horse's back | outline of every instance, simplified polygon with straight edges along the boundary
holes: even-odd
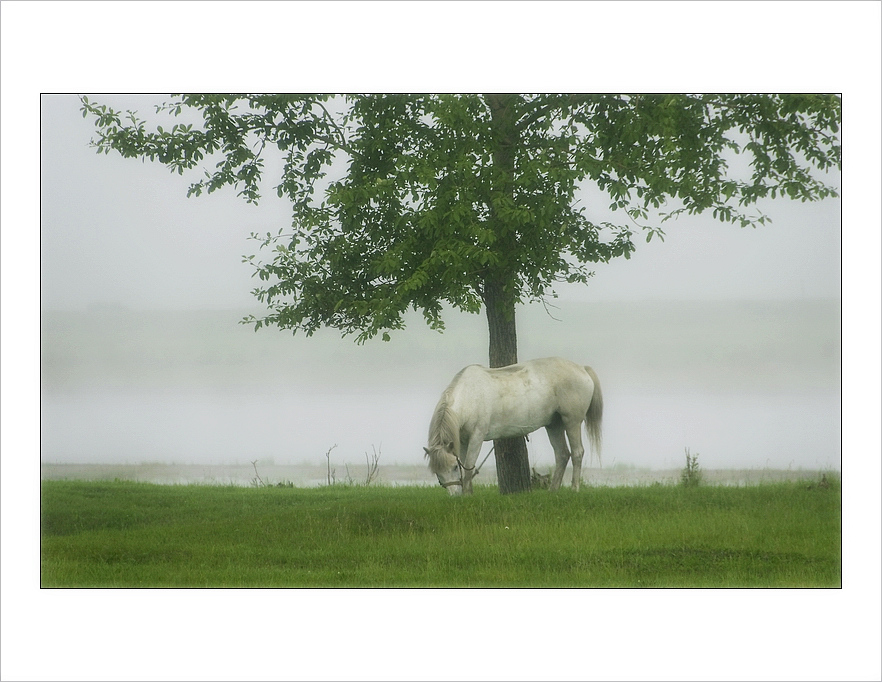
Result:
[[[593,383],[585,368],[562,358],[551,357],[538,359],[499,368],[488,368],[477,365],[468,366],[461,371],[452,393],[456,411],[463,415],[464,427],[484,431],[488,438],[521,436],[549,424],[558,413],[567,421],[581,422],[589,406],[593,389]]]
[[[532,360],[512,366],[489,371],[500,373],[496,376],[503,377],[509,375],[514,378],[520,374],[523,380],[527,380],[534,384],[535,389],[543,386],[557,390],[563,387],[569,386],[582,388],[587,387],[592,388],[593,380],[586,367],[560,357],[548,357]]]
[[[514,376],[520,373],[529,372],[551,375],[584,372],[584,367],[564,358],[556,357],[545,357],[531,360],[503,367],[488,369],[479,365],[471,365],[465,369],[475,368],[480,369],[489,374],[501,377]]]
[[[498,368],[487,368],[480,365],[470,365],[463,369],[458,377],[463,384],[496,384],[496,390],[507,391],[524,388],[534,392],[546,390],[558,390],[563,386],[592,386],[593,380],[587,368],[561,357],[546,357]]]

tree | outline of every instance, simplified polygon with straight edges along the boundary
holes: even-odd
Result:
[[[82,97],[82,114],[96,116],[97,151],[160,162],[179,174],[213,160],[217,164],[189,187],[188,197],[232,185],[247,202],[259,201],[265,156],[275,147],[285,161],[276,193],[291,200],[292,226],[256,239],[272,254],[266,262],[249,258],[261,283],[253,292],[268,308],[265,316],[246,319],[258,329],[268,324],[310,335],[324,325],[355,335],[359,342],[403,328],[403,314],[409,309],[421,311],[429,327],[442,330],[442,304],[470,313],[487,312],[490,367],[517,363],[516,306],[554,294],[555,282],[588,282],[588,265],[633,253],[635,232],[663,239],[663,224],[679,215],[711,212],[716,219],[747,227],[769,220],[756,207],[757,200],[782,196],[807,202],[837,195],[816,173],[840,166],[841,99],[834,95],[354,95],[184,95],[156,107],[156,113],[177,116],[187,110],[201,113],[202,123],[151,127],[134,112],[121,113]],[[530,489],[530,474],[524,440],[495,442],[501,493]],[[591,219],[592,207],[577,206],[576,190],[591,182],[609,195],[611,209],[624,214],[619,224]],[[748,173],[731,172],[728,163],[740,154],[751,160]]]

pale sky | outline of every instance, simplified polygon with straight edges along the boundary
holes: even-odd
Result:
[[[238,308],[258,305],[249,293],[254,285],[249,267],[241,262],[241,255],[255,253],[255,243],[246,239],[251,232],[274,231],[289,224],[287,203],[267,191],[258,207],[244,203],[231,189],[186,199],[188,183],[200,176],[174,175],[159,164],[95,153],[87,144],[94,134],[92,118],[83,119],[75,95],[46,95],[41,98],[41,240],[42,308],[47,309],[82,309],[98,303],[117,303],[136,308]],[[756,229],[743,229],[705,216],[680,219],[666,225],[666,241],[646,243],[639,233],[634,239],[638,249],[629,262],[621,259],[594,267],[596,275],[587,286],[561,285],[560,297],[590,300],[677,299],[839,298],[840,294],[841,200],[831,199],[805,205],[782,199],[762,207],[774,222]],[[149,117],[162,96],[90,97],[122,109],[132,108]],[[609,202],[597,191],[580,197],[593,219],[623,219],[623,215],[609,215],[605,208]],[[839,173],[826,178],[838,187]],[[278,178],[266,177],[268,185]]]

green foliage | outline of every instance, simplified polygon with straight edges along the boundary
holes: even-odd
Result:
[[[698,453],[692,455],[687,447],[685,451],[686,459],[686,464],[681,473],[680,478],[681,484],[685,487],[696,487],[702,483],[703,475],[698,462]]]
[[[41,505],[41,583],[43,587],[94,586],[262,587],[285,586],[316,587],[506,587],[839,586],[841,582],[841,487],[831,475],[828,486],[807,488],[803,483],[771,484],[747,487],[702,487],[687,491],[674,485],[636,488],[584,488],[580,493],[539,491],[531,495],[499,496],[489,487],[478,486],[474,497],[451,499],[441,488],[382,488],[362,486],[324,486],[317,488],[166,486],[125,482],[43,481]]]
[[[431,328],[443,329],[442,303],[470,313],[481,310],[487,281],[502,282],[516,301],[536,300],[553,293],[555,282],[587,282],[590,264],[631,256],[635,229],[663,239],[662,223],[683,214],[711,213],[717,219],[743,226],[763,225],[768,217],[748,211],[761,199],[781,196],[807,201],[837,195],[812,173],[840,167],[840,98],[833,95],[561,95],[491,97],[476,95],[184,95],[156,107],[156,115],[180,116],[185,111],[199,112],[204,123],[150,127],[132,111],[123,114],[82,97],[83,116],[95,116],[97,151],[161,162],[180,175],[212,160],[214,166],[188,188],[191,196],[233,185],[247,202],[259,201],[265,157],[274,152],[284,162],[276,193],[292,202],[292,229],[251,236],[271,255],[266,263],[248,256],[260,284],[253,292],[269,308],[266,317],[246,319],[256,327],[274,325],[311,334],[326,325],[363,340],[404,327],[402,316],[407,309],[419,310]],[[591,207],[577,207],[574,193],[585,183],[592,183],[609,195],[609,208],[626,216],[619,224],[591,219]],[[729,173],[728,162],[741,154],[751,163],[748,178]]]

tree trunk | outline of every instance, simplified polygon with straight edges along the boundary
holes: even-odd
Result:
[[[489,331],[489,354],[491,367],[502,367],[517,363],[517,341],[514,298],[504,292],[504,287],[496,283],[487,281],[485,285],[485,302]],[[494,446],[499,492],[505,494],[530,491],[531,487],[531,480],[526,442],[524,437],[494,440]]]
[[[496,250],[500,258],[498,266],[484,277],[484,300],[489,330],[489,360],[491,368],[507,366],[518,362],[515,314],[517,274],[513,256],[517,251],[517,232],[502,220],[491,205],[492,220],[497,236]],[[484,99],[490,111],[494,139],[493,166],[500,171],[498,185],[493,189],[514,204],[515,149],[518,143],[515,106],[516,95],[486,95]],[[531,490],[531,479],[525,437],[495,440],[494,444],[499,490],[502,495]]]

